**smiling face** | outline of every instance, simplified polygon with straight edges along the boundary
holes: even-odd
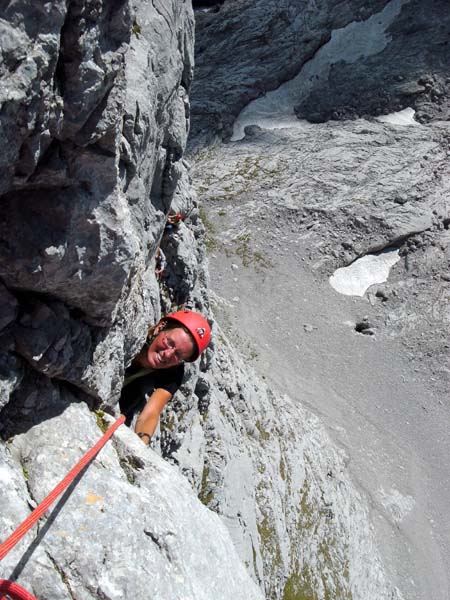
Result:
[[[195,349],[195,344],[189,333],[182,328],[175,328],[161,331],[153,340],[150,345],[146,350],[140,354],[139,361],[142,366],[153,369],[166,369],[177,365],[186,360],[191,358]]]

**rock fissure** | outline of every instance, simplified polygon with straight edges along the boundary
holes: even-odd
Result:
[[[31,488],[29,484],[29,478],[30,476],[27,468],[26,461],[23,457],[20,457],[20,465],[23,477],[27,490],[29,496],[28,503],[31,509],[34,510],[38,504],[33,496]]]
[[[66,574],[64,570],[57,562],[49,551],[46,551],[46,555],[52,564],[55,570],[58,574],[61,579],[61,581],[66,588],[70,599],[72,600],[76,600],[77,598],[72,589],[70,584],[68,575]]]
[[[152,4],[157,14],[161,16],[165,22],[169,31],[172,31],[172,24],[169,20],[168,15],[158,6],[159,2],[159,0],[152,0]]]

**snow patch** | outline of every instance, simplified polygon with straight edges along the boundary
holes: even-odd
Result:
[[[295,117],[294,106],[300,103],[309,93],[318,80],[327,81],[332,64],[342,61],[350,64],[367,57],[381,52],[387,46],[391,39],[387,30],[401,10],[402,6],[410,0],[391,0],[382,11],[361,22],[353,22],[343,28],[333,31],[329,42],[320,48],[312,59],[305,64],[298,75],[275,90],[248,104],[240,113],[233,126],[233,134],[230,141],[237,141],[245,137],[245,127],[251,125],[258,125],[265,129],[273,129],[290,127],[307,128],[306,121],[300,121]]]
[[[415,110],[409,107],[400,111],[378,117],[377,116],[377,121],[393,125],[407,126],[416,125],[420,125],[414,118]]]
[[[331,286],[338,292],[345,295],[361,296],[362,297],[370,286],[387,281],[391,267],[400,260],[399,250],[395,249],[375,254],[367,255],[357,260],[349,266],[337,269],[329,279]]]

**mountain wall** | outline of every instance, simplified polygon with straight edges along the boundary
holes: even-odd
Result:
[[[0,159],[2,218],[0,227],[1,329],[1,457],[2,495],[1,536],[5,538],[97,438],[116,410],[125,368],[141,346],[149,324],[176,306],[189,306],[210,315],[204,226],[184,155],[190,119],[189,96],[193,73],[194,18],[190,2],[171,0],[101,2],[97,0],[74,0],[42,5],[17,0],[2,8],[1,131],[4,143]],[[20,581],[39,598],[143,598],[292,599],[303,596],[387,600],[401,596],[386,574],[372,537],[366,501],[353,487],[344,455],[333,446],[319,421],[285,396],[274,394],[248,367],[215,325],[213,344],[200,363],[189,367],[185,384],[163,415],[154,450],[147,449],[124,427],[38,529],[2,563],[2,576]],[[381,10],[387,2],[343,4],[340,11],[324,2],[315,10],[303,3],[268,3],[261,12],[262,3],[229,2],[220,7],[235,16],[215,37],[228,39],[239,23],[237,9],[257,9],[263,24],[250,45],[266,40],[266,58],[273,55],[271,39],[281,45],[284,68],[276,77],[262,70],[253,80],[272,88],[295,72],[337,28]],[[255,83],[232,86],[211,76],[210,100],[218,89],[227,101],[216,110],[206,109],[207,138],[223,126],[229,132],[232,118],[255,93]],[[161,282],[155,276],[155,252],[160,245],[169,261]],[[184,220],[174,232],[164,232],[168,211],[182,212]],[[200,83],[209,80],[199,66]],[[199,37],[199,53],[206,52]]]
[[[417,0],[378,0],[364,3],[354,0],[335,3],[307,0],[228,0],[212,9],[198,9],[197,16],[196,74],[191,98],[193,121],[190,143],[192,150],[213,139],[230,139],[234,119],[252,101],[279,87],[283,83],[297,79],[290,102],[299,118],[315,122],[389,113],[409,106],[417,110],[420,120],[448,119],[448,84],[447,67],[450,61],[448,42],[450,23],[447,3],[443,0],[434,0],[426,5]],[[330,59],[316,69],[310,67],[330,46]],[[384,35],[377,39],[376,27],[383,28]],[[365,29],[365,24],[374,25],[369,34]]]
[[[448,446],[439,424],[448,420],[449,350],[449,205],[448,36],[450,27],[448,7],[438,1],[423,6],[409,0],[367,4],[358,12],[359,3],[268,2],[228,0],[211,6],[198,2],[197,20],[196,75],[191,96],[193,123],[189,145],[193,179],[203,202],[208,242],[216,315],[222,325],[271,383],[290,394],[297,403],[309,402],[347,450],[353,473],[370,501],[371,515],[390,573],[407,599],[448,598],[448,536],[446,511]],[[383,284],[377,278],[362,296],[340,296],[328,283],[337,268],[357,268],[365,261],[395,255],[397,261]],[[309,596],[303,587],[311,571],[301,563],[292,566],[283,593],[287,598]],[[352,588],[353,597],[377,598],[377,592]],[[277,399],[277,422],[281,421],[288,401]],[[346,597],[349,588],[333,588],[329,597]],[[291,439],[288,428],[282,427],[277,439]],[[310,556],[311,543],[303,547],[302,557]],[[396,491],[386,503],[387,489]],[[372,560],[366,574],[375,572]],[[313,593],[320,593],[316,578]]]
[[[1,65],[1,248],[0,257],[1,295],[1,503],[0,532],[4,540],[102,433],[107,417],[94,410],[100,405],[114,413],[125,367],[145,339],[147,326],[159,318],[162,304],[185,303],[207,311],[203,269],[197,267],[196,237],[203,231],[182,157],[188,130],[188,94],[193,72],[193,13],[189,2],[75,1],[43,3],[11,2],[1,9],[2,60]],[[44,521],[2,562],[1,577],[19,582],[39,598],[211,598],[263,598],[247,574],[220,519],[202,505],[175,467],[168,465],[123,427],[94,463],[63,496]],[[162,301],[153,262],[170,206],[190,214],[188,222],[181,225],[177,240],[167,241],[179,258],[169,267]]]

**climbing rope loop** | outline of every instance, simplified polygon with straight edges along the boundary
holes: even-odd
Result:
[[[89,450],[85,454],[79,461],[60,482],[34,510],[30,514],[22,523],[0,546],[0,560],[2,560],[9,552],[42,516],[59,495],[71,484],[80,473],[95,457],[101,449],[112,436],[121,424],[125,422],[125,416],[121,415],[116,421],[104,434],[94,446]],[[0,579],[0,600],[36,600],[36,598],[17,584],[6,580]]]
[[[15,583],[5,580],[0,580],[0,600],[37,600],[35,597],[19,585]],[[8,594],[5,596],[2,594]]]

